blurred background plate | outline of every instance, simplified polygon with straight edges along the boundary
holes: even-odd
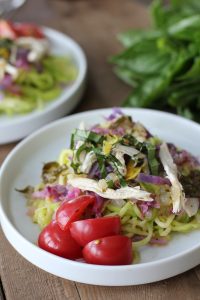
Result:
[[[18,8],[24,4],[26,0],[0,0],[0,15],[6,15],[14,10]]]
[[[41,111],[37,110],[34,111],[25,115],[17,115],[10,117],[3,115],[0,116],[0,144],[3,144],[19,140],[42,126],[67,114],[73,110],[78,103],[81,98],[84,91],[86,78],[87,64],[84,52],[78,44],[74,40],[67,36],[55,30],[44,27],[43,29],[44,35],[49,39],[51,47],[51,53],[61,55],[67,55],[71,57],[73,62],[77,66],[78,70],[78,75],[75,81],[69,86],[63,89],[61,95],[57,98],[46,104],[46,105]]]

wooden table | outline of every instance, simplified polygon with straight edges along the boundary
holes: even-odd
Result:
[[[74,112],[103,107],[118,106],[128,93],[129,88],[122,83],[113,75],[111,66],[106,62],[109,55],[119,52],[120,46],[115,38],[117,33],[132,27],[143,27],[148,26],[149,20],[145,4],[150,1],[116,0],[97,0],[83,1],[73,0],[69,1],[65,0],[29,0],[13,17],[14,20],[25,21],[31,21],[55,28],[68,34],[78,41],[85,51],[88,59],[89,69],[88,87],[81,103]],[[160,282],[141,286],[121,287],[108,287],[92,286],[73,282],[56,277],[45,272],[34,266],[19,255],[9,244],[0,230],[0,264],[1,278],[0,299],[15,300],[64,300],[68,299],[73,300],[102,300],[107,299],[124,300],[129,299],[142,300],[146,299],[153,300],[166,300],[170,299],[183,300],[200,299],[200,266],[179,276]],[[0,164],[15,145],[16,144],[10,144],[5,146],[0,146]]]

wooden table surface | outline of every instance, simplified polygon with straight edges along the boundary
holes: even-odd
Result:
[[[149,22],[146,4],[148,0],[139,1],[127,0],[94,0],[86,1],[73,0],[69,1],[65,0],[30,0],[18,11],[14,14],[13,19],[19,21],[30,21],[52,27],[65,33],[73,37],[82,46],[86,53],[89,65],[88,80],[88,87],[80,105],[76,109],[73,113],[80,111],[103,107],[118,106],[127,95],[129,88],[122,83],[113,75],[111,66],[106,62],[110,54],[116,53],[121,48],[116,39],[116,34],[121,31],[134,27],[143,27],[148,26]],[[41,270],[28,262],[11,247],[0,229],[0,268],[1,274],[0,299],[15,300],[80,300],[102,300],[106,299],[125,300],[131,299],[140,300],[148,299],[153,300],[175,299],[180,300],[200,299],[200,266],[196,268],[176,277],[156,283],[138,286],[122,287],[107,287],[86,285],[65,280],[49,274]],[[8,154],[16,144],[8,144],[10,145],[0,146],[0,164]]]

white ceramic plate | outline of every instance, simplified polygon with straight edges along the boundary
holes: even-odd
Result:
[[[167,246],[160,247],[150,246],[146,247],[141,250],[141,263],[136,265],[120,266],[102,266],[92,265],[76,262],[61,258],[46,252],[36,246],[37,239],[39,232],[37,225],[32,224],[31,220],[26,214],[26,205],[22,195],[16,192],[14,188],[22,188],[29,184],[33,185],[39,182],[42,163],[51,160],[57,159],[61,149],[69,145],[70,132],[83,120],[89,125],[95,124],[112,111],[108,109],[85,112],[80,114],[70,116],[46,126],[23,141],[12,151],[6,159],[1,169],[0,180],[0,197],[1,201],[0,210],[0,217],[3,230],[7,238],[16,250],[28,260],[37,266],[51,273],[64,278],[90,284],[115,286],[141,284],[161,280],[175,275],[185,271],[199,264],[200,262],[200,231],[194,231],[188,234],[177,234]],[[157,111],[143,109],[124,109],[125,113],[132,115],[134,119],[140,121],[153,133],[168,141],[170,141],[190,151],[195,155],[199,155],[200,151],[200,126],[195,123],[174,115]]]
[[[85,87],[85,83],[87,67],[86,59],[82,49],[76,42],[69,37],[55,30],[43,27],[43,31],[45,35],[50,41],[51,53],[61,55],[68,55],[76,65],[78,69],[78,75],[75,81],[69,86],[64,89],[59,97],[47,103],[45,107],[41,111],[37,110],[27,114],[23,115],[17,115],[10,117],[4,115],[0,115],[0,144],[3,144],[11,142],[16,141],[26,136],[42,126],[63,116],[70,112],[78,103],[83,93]]]

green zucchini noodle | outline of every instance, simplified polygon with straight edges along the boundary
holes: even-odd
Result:
[[[186,214],[179,216],[181,215],[170,214],[162,215],[162,210],[159,208],[151,208],[149,216],[143,216],[141,212],[138,204],[127,200],[122,207],[113,204],[112,202],[108,201],[104,209],[103,214],[105,216],[111,216],[118,215],[121,219],[122,229],[122,233],[127,236],[134,239],[135,236],[139,236],[139,240],[133,241],[133,249],[138,248],[145,245],[150,244],[153,239],[159,240],[160,239],[166,242],[170,239],[173,232],[182,232],[182,233],[191,231],[191,230],[200,228],[199,218],[200,216],[200,209],[197,214],[197,215],[189,218]]]

